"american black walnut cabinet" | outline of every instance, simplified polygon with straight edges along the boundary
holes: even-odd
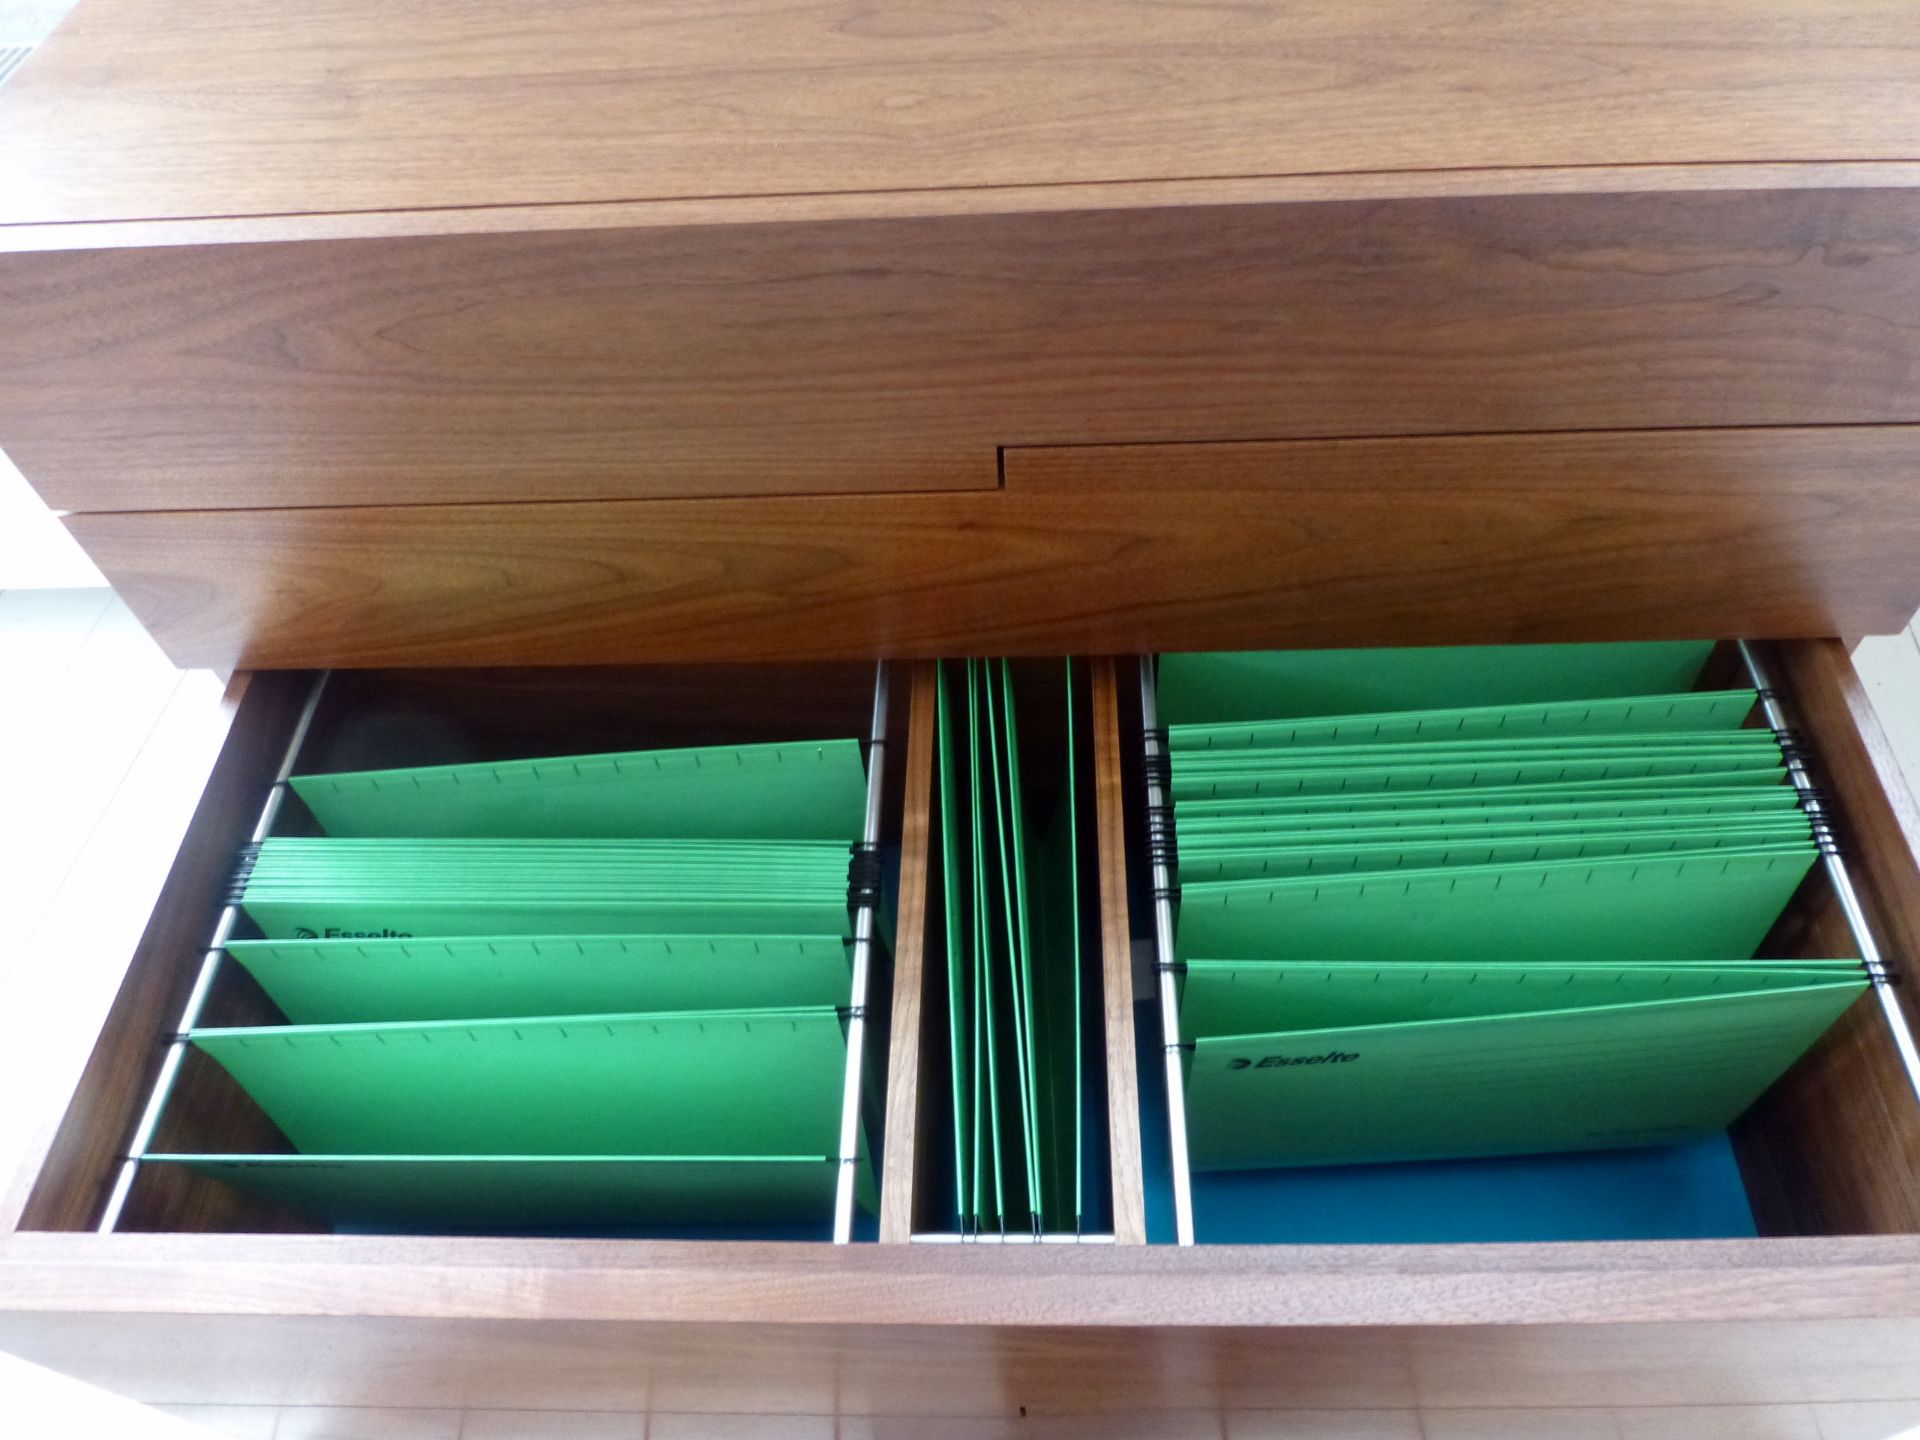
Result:
[[[51,1073],[31,1154],[0,1190],[0,1343],[86,1371],[177,1375],[185,1398],[973,1414],[1197,1406],[1688,1402],[1905,1396],[1920,1365],[1920,1110],[1878,1009],[1863,1004],[1751,1111],[1734,1136],[1763,1239],[1639,1243],[1187,1248],[1145,1244],[1129,948],[1147,920],[1128,884],[1139,722],[1134,656],[1162,649],[1737,637],[1762,646],[1835,805],[1868,916],[1895,967],[1920,965],[1920,821],[1837,638],[1899,628],[1920,604],[1920,12],[1898,0],[1483,3],[944,5],[477,0],[453,13],[348,0],[85,0],[0,96],[0,440],[178,662],[240,670],[200,804],[137,949],[89,959],[116,982],[44,1020]],[[325,747],[379,713],[444,713],[523,753],[752,732],[758,695],[780,693],[783,720],[858,734],[875,659],[893,661],[886,824],[901,850],[878,1241],[848,1246],[314,1235],[206,1189],[143,1188],[115,1234],[92,1231],[243,842],[318,669],[336,670],[310,742]],[[1092,662],[1114,1243],[1007,1247],[918,1244],[932,758],[930,656],[1073,652]],[[1851,954],[1831,893],[1811,885],[1783,920],[1782,946]],[[187,1090],[183,1114],[238,1126],[216,1093]]]

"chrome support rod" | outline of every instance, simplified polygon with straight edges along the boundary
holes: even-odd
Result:
[[[859,907],[854,916],[851,995],[847,1036],[847,1055],[839,1138],[839,1158],[833,1232],[834,1244],[851,1243],[858,1167],[865,1040],[877,903],[876,899]],[[877,665],[868,759],[866,810],[862,838],[868,853],[876,853],[880,835],[882,799],[885,765],[889,678],[888,665],[884,660]]]
[[[1886,978],[1884,960],[1843,857],[1831,843],[1821,845],[1824,866],[1861,955],[1873,979],[1873,989],[1912,1089],[1920,1098],[1920,1050],[1898,998]],[[1759,692],[1767,724],[1778,733],[1792,729],[1767,669],[1747,641],[1736,642],[1751,684]],[[1833,817],[1819,793],[1801,755],[1790,752],[1787,761],[1788,776],[1810,818],[1832,829]]]
[[[1155,952],[1164,1061],[1173,1194],[1177,1244],[1195,1244],[1191,1179],[1184,1093],[1184,1076],[1175,973],[1174,914],[1172,896],[1173,875],[1162,852],[1154,854],[1151,879],[1155,896]],[[1150,657],[1141,657],[1140,686],[1146,768],[1146,803],[1150,812],[1170,805],[1170,797],[1160,784],[1154,760],[1164,755],[1158,736],[1157,691]]]
[[[240,916],[239,906],[231,902],[222,909],[202,958],[195,982],[162,1059],[160,1069],[111,1190],[96,1233],[114,1233],[121,1218],[142,1159],[148,1150],[183,1064],[187,1047],[186,1034],[198,1024],[217,975],[227,941]],[[288,781],[303,746],[331,671],[318,674],[307,696],[249,839],[256,844],[268,837],[280,811]]]

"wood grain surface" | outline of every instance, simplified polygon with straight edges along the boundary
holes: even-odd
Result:
[[[1099,890],[1103,1030],[1113,1206],[1113,1231],[1117,1245],[1146,1244],[1143,1156],[1134,1015],[1133,963],[1127,883],[1127,830],[1123,799],[1122,711],[1132,697],[1123,698],[1121,677],[1136,677],[1134,662],[1099,656],[1091,662],[1094,778],[1099,828],[1095,840]]]
[[[25,1158],[15,1209],[0,1209],[0,1228],[84,1229],[95,1223],[158,1072],[164,1039],[176,1027],[230,882],[236,849],[251,832],[310,685],[307,675],[248,676],[238,683],[227,712],[203,721],[219,752],[182,834],[155,834],[146,863],[165,867],[165,886],[145,896],[151,915],[129,960],[121,959],[125,979],[103,1019],[72,1004],[41,1009],[36,1029],[87,1058],[64,1114],[45,1147]],[[252,1125],[254,1134],[273,1134],[251,1103],[243,1100],[223,1113]],[[101,905],[118,897],[118,877],[105,878],[93,902]],[[222,1144],[240,1140],[237,1125]],[[87,957],[105,967],[111,956]]]
[[[543,664],[1128,652],[1174,649],[1876,633],[1898,629],[1920,604],[1920,512],[1911,502],[1920,428],[1838,427],[1480,437],[1008,453],[1005,490],[965,494],[80,515],[68,522],[142,620],[180,662],[271,667]]]
[[[931,969],[927,963],[935,737],[937,725],[934,665],[924,663],[895,669],[895,685],[904,677],[910,687],[910,710],[905,742],[898,750],[904,767],[904,799],[900,836],[900,873],[893,959],[891,1026],[885,1105],[884,1149],[880,1199],[879,1237],[881,1244],[909,1242],[919,1213],[915,1195],[921,1115],[928,1110],[922,1084],[927,1052],[922,1039]]]
[[[1762,1234],[1913,1233],[1920,1230],[1920,1099],[1903,1066],[1878,995],[1865,995],[1732,1128],[1735,1149]],[[1913,839],[1897,818],[1914,808],[1844,647],[1830,639],[1760,647],[1797,735],[1804,741],[1815,781],[1833,808],[1837,838],[1853,882],[1872,909],[1871,922],[1888,966],[1904,977],[1915,972],[1920,879]],[[1771,958],[1860,955],[1825,867],[1816,867],[1759,953]],[[1911,1000],[1911,980],[1900,979],[1892,992]]]
[[[1920,1029],[1920,915],[1920,809],[1845,646],[1836,640],[1772,646],[1778,682],[1791,694],[1791,711],[1814,744],[1818,779],[1831,794],[1841,821],[1840,838],[1886,962],[1905,978],[1896,989],[1912,1026]]]
[[[889,219],[1364,201],[1377,203],[1414,199],[1479,199],[1537,195],[1912,189],[1920,184],[1920,161],[1885,161],[1629,164],[1553,169],[1519,167],[1173,179],[919,190],[857,191],[510,205],[438,210],[387,210],[0,224],[0,253],[327,240]]]
[[[1678,1406],[1907,1398],[1920,1352],[1920,1325],[1898,1320],[1301,1329],[950,1328],[756,1324],[739,1326],[307,1316],[270,1320],[241,1315],[40,1314],[0,1316],[0,1346],[53,1368],[153,1400],[702,1412],[757,1412],[755,1423],[655,1424],[651,1434],[807,1436],[831,1434],[831,1422],[781,1417],[844,1415],[842,1434],[909,1440],[922,1434],[894,1417],[938,1416],[927,1437],[999,1435],[974,1417],[1025,1414],[1012,1434],[1119,1437],[1217,1436],[1222,1409],[1231,1435],[1366,1436],[1369,1409],[1421,1405],[1432,1437],[1618,1435],[1608,1416],[1534,1414],[1462,1416],[1444,1429],[1440,1411],[1479,1406]],[[1750,1410],[1682,1416],[1644,1412],[1633,1436],[1807,1436],[1805,1429],[1762,1430]],[[630,1434],[639,1417],[556,1416],[555,1435]],[[547,1435],[536,1416],[492,1429],[470,1414],[471,1435]],[[1889,1434],[1834,1418],[1833,1440]],[[1317,1410],[1303,1417],[1234,1413],[1280,1407]]]
[[[231,0],[87,0],[0,96],[0,222],[460,207],[522,203],[1471,167],[1920,159],[1920,18],[1905,0],[1838,0],[1812,9],[1788,0],[1628,0],[1598,9],[1579,0],[1254,0],[1229,7],[1099,0],[1062,10],[982,0],[907,4],[758,0],[719,9],[687,0],[558,0],[535,14],[509,0],[466,0],[454,26],[434,11],[363,0],[294,0],[262,7]]]
[[[992,488],[1001,446],[1621,428],[1920,422],[1920,189],[1522,196],[1164,208],[142,248],[0,255],[0,442],[54,508],[92,511]]]
[[[490,1319],[578,1319],[749,1324],[775,1317],[788,1325],[1193,1327],[1920,1318],[1920,1235],[1652,1242],[1359,1246],[830,1245],[793,1243],[194,1234],[70,1234],[19,1232],[0,1238],[0,1313],[332,1314]]]
[[[124,1094],[148,1064],[155,1033],[137,1014],[129,1026],[102,1037],[123,998],[151,1022],[155,976],[144,969],[128,983],[132,964],[150,959],[166,940],[165,916],[188,892],[178,887],[175,859],[195,817],[227,803],[225,776],[239,768],[229,762],[251,742],[246,732],[232,733],[251,690],[251,677],[186,676],[120,781],[111,803],[98,816],[50,906],[0,985],[0,1013],[19,1018],[0,1064],[0,1234],[12,1229],[26,1207],[43,1203],[35,1182],[55,1186],[105,1162],[120,1141],[127,1105],[145,1099]],[[118,1041],[136,1048],[118,1069],[102,1067],[100,1047]],[[88,1194],[77,1201],[83,1212],[97,1198]]]

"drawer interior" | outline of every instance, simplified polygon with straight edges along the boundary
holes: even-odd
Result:
[[[1920,1231],[1920,1112],[1878,987],[1868,991],[1722,1134],[1663,1150],[1211,1174],[1194,1178],[1195,1238],[1201,1243],[1393,1242],[1909,1233]],[[1039,829],[1060,813],[1073,778],[1086,1209],[1059,1242],[1174,1240],[1173,1170],[1156,970],[1155,889],[1146,819],[1146,730],[1136,661],[1076,659],[1070,687],[1058,661],[1016,660],[1007,675],[1020,718],[1021,781]],[[866,735],[873,723],[875,667],[855,663],[571,669],[338,671],[329,677],[294,767],[298,773],[516,760],[534,756]],[[946,1017],[948,881],[939,782],[935,665],[891,663],[878,828],[887,896],[901,927],[876,949],[860,1093],[863,1130],[880,1187],[878,1214],[863,1212],[854,1237],[895,1241],[1031,1240],[1031,1225],[982,1233],[957,1212],[952,1037]],[[179,862],[25,1218],[24,1229],[91,1229],[98,1224],[222,909],[243,847],[314,676],[261,675]],[[1798,641],[1766,648],[1797,744],[1831,811],[1841,851],[1882,922],[1901,898],[1886,891],[1891,855],[1878,822],[1855,824],[1860,778],[1826,789],[1853,761],[1833,705],[1793,687],[1820,673]],[[121,1230],[327,1233],[341,1225],[179,1166],[138,1166],[117,1227]],[[222,1067],[190,1049],[147,1150],[158,1153],[284,1153],[289,1142]],[[1844,907],[1824,866],[1813,866],[1756,953],[1770,960],[1859,957]],[[200,1025],[277,1025],[284,1017],[242,967],[219,966]],[[826,1226],[495,1229],[477,1233],[826,1240]],[[1733,646],[1719,647],[1697,680],[1703,690],[1743,684]],[[287,802],[273,834],[313,833],[311,816]]]
[[[864,968],[854,938],[859,914],[849,890],[846,989],[833,1006],[805,1017],[816,1032],[836,1023],[845,1042],[831,1072],[811,1075],[822,1120],[840,1116],[848,1092],[857,1096],[863,1169],[876,1178],[885,1152],[881,1129],[890,953],[903,789],[897,765],[890,774],[875,734],[905,740],[906,698],[884,687],[886,668],[864,663],[511,671],[345,671],[328,674],[292,762],[294,775],[435,766],[497,767],[512,761],[705,746],[709,764],[733,747],[838,740],[848,755],[855,742],[869,778],[879,761],[877,792],[866,783],[877,865],[841,851],[848,885],[879,886],[876,933]],[[110,1021],[88,1076],[117,1076],[113,1084],[86,1083],[67,1125],[113,1141],[88,1145],[84,1162],[49,1166],[26,1218],[29,1228],[89,1228],[98,1223],[174,1035],[174,1022],[201,976],[203,948],[235,886],[235,866],[297,724],[286,694],[313,688],[316,676],[274,676],[257,702],[285,743],[246,746],[223,764],[246,772],[222,778],[254,801],[211,817],[212,832],[184,849],[148,940]],[[576,1234],[686,1238],[827,1240],[833,1234],[833,1193],[840,1162],[829,1153],[812,1165],[727,1171],[737,1210],[706,1224],[683,1216],[629,1224],[563,1214],[558,1225],[464,1219],[458,1205],[450,1222],[306,1207],[256,1176],[286,1168],[272,1163],[239,1169],[151,1160],[134,1168],[118,1230]],[[197,1043],[179,1047],[179,1068],[142,1155],[280,1156],[294,1151],[288,1137],[229,1071]],[[586,1023],[620,1017],[587,1015],[548,1020],[550,1005],[526,1017],[426,1024],[361,1036],[347,1026],[322,1039],[360,1043],[491,1043],[503,1054],[528,1038],[603,1044]],[[263,1026],[249,1044],[278,1043],[288,1017],[246,967],[227,954],[212,969],[193,1031]],[[607,1165],[570,1172],[546,1162],[511,1170],[497,1160],[466,1173],[473,1195],[521,1185],[566,1189],[569,1172],[605,1184]],[[323,829],[296,789],[288,789],[268,834],[275,840],[319,836]],[[414,1089],[391,1094],[374,1089],[343,1103],[338,1079],[329,1102],[354,1109],[426,1107]],[[851,1238],[870,1238],[877,1228],[877,1189],[864,1176]],[[796,1201],[767,1201],[804,1170],[804,1193],[827,1202],[795,1219]],[[763,1011],[746,1026],[745,1042],[796,1026]],[[228,938],[254,938],[260,926],[242,907]],[[364,1190],[367,1168],[331,1167]],[[867,970],[865,1011],[853,1002],[860,969]],[[861,1058],[858,1081],[842,1074],[853,1046]],[[392,1165],[403,1193],[420,1172]],[[686,1021],[677,1033],[707,1035],[707,1022]],[[464,1097],[441,1090],[432,1104],[460,1106]],[[761,977],[739,981],[750,998],[765,981]],[[612,951],[590,934],[593,961]],[[429,1132],[442,1121],[427,1113],[420,1123]],[[358,1065],[333,1072],[349,1084]],[[833,957],[813,956],[816,973]],[[590,1087],[577,1104],[596,1104]]]
[[[1920,1106],[1895,1041],[1889,992],[1879,980],[1860,992],[1836,1021],[1722,1132],[1661,1145],[1546,1153],[1193,1171],[1190,1182],[1193,1239],[1197,1243],[1388,1243],[1666,1239],[1907,1232],[1920,1228]],[[1171,1243],[1178,1238],[1175,1149],[1186,1137],[1169,1108],[1162,1009],[1144,970],[1139,977],[1136,1031],[1148,1239]],[[1861,958],[1825,860],[1813,864],[1754,954],[1767,961]],[[1148,780],[1136,764],[1126,774],[1129,909],[1134,948],[1155,956],[1156,882],[1148,854]],[[1818,784],[1835,742],[1776,680],[1792,731],[1789,742]],[[1749,686],[1735,646],[1716,647],[1695,682],[1702,691]],[[1827,789],[1817,798],[1836,819],[1833,840],[1856,873],[1876,862]],[[1138,757],[1147,742],[1139,706],[1122,713],[1121,750]]]
[[[1113,1157],[1133,1152],[1135,1137],[1111,1134],[1113,1067],[1108,1051],[1105,939],[1125,918],[1106,915],[1100,879],[1098,759],[1106,710],[1095,703],[1094,661],[1055,659],[941,661],[931,668],[935,718],[921,1005],[918,1116],[909,1215],[914,1240],[1065,1243],[1112,1240],[1115,1233],[1115,1192],[1132,1177]]]

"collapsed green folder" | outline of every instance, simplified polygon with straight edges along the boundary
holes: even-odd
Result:
[[[723,935],[547,935],[425,939],[233,941],[227,947],[293,1024],[465,1019],[519,1016],[832,1005],[845,1003],[849,992],[848,943],[839,936]]]
[[[1186,800],[1180,808],[1181,817],[1335,815],[1449,808],[1476,810],[1486,807],[1589,806],[1636,802],[1707,804],[1720,809],[1757,808],[1782,799],[1791,806],[1800,802],[1782,774],[1741,769],[1677,777],[1662,775],[1574,782],[1428,789],[1384,790],[1361,794],[1325,793]]]
[[[293,777],[291,784],[329,836],[571,838],[600,836],[723,839],[857,839],[864,821],[866,778],[856,739],[691,748]]]
[[[1392,845],[1403,849],[1442,842],[1492,842],[1519,838],[1555,841],[1592,838],[1695,837],[1717,842],[1730,837],[1755,836],[1773,839],[1812,836],[1812,827],[1802,812],[1743,816],[1731,826],[1724,817],[1626,819],[1598,822],[1497,822],[1480,820],[1451,824],[1324,827],[1293,834],[1284,829],[1201,828],[1183,833],[1181,857],[1210,859],[1232,851],[1255,850],[1263,854],[1312,854],[1334,848]]]
[[[937,677],[942,873],[944,885],[949,1053],[953,1108],[955,1210],[967,1230],[1077,1232],[1086,1214],[1084,1044],[1081,1029],[1081,942],[1077,880],[1077,786],[1071,661],[1066,667],[1067,723],[1064,790],[1044,831],[1035,819],[1021,765],[1022,743],[1011,672],[1001,660],[942,664]]]
[[[531,934],[847,934],[847,844],[830,841],[544,840],[278,839],[265,841],[242,890],[242,906],[270,939],[342,939]]]

